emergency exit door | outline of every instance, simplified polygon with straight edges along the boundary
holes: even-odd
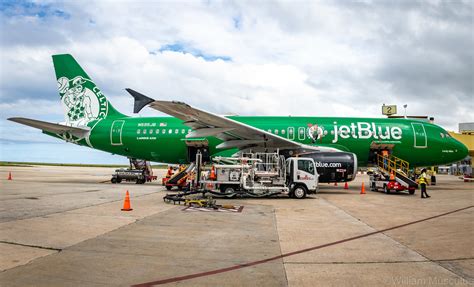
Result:
[[[411,123],[414,135],[414,147],[417,148],[426,148],[427,146],[427,138],[426,131],[423,124],[421,123]]]
[[[122,145],[122,131],[124,123],[124,120],[117,120],[112,123],[111,131],[110,135],[111,145]]]

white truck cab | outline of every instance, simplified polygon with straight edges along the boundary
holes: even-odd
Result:
[[[286,160],[287,185],[289,188],[289,196],[295,198],[305,198],[307,194],[312,193],[316,193],[318,188],[319,175],[316,168],[314,160],[312,158],[296,157],[291,157]]]

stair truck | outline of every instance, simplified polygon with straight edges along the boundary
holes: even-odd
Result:
[[[213,166],[214,170],[215,178],[210,178],[211,172],[203,173],[199,182],[200,188],[217,196],[232,197],[240,196],[251,197],[265,197],[280,194],[286,194],[290,197],[300,199],[305,198],[307,194],[317,193],[319,175],[317,171],[314,159],[305,157],[292,157],[286,158],[278,153],[245,153],[237,157],[215,157]]]
[[[384,157],[380,155],[377,155],[377,171],[372,172],[370,176],[370,189],[373,191],[377,191],[381,188],[387,195],[393,191],[397,192],[404,191],[408,191],[408,193],[412,195],[418,187],[418,184],[408,176],[409,170],[409,163],[392,155],[389,157]]]

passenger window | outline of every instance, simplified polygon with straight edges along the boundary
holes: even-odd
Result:
[[[142,131],[138,129],[137,132],[137,134],[140,134],[141,132]]]
[[[172,132],[171,128],[170,130],[169,128],[168,133],[171,134]]]
[[[182,129],[181,132],[183,135],[185,133],[185,129]]]
[[[147,130],[145,128],[143,131],[143,134],[146,134],[147,132]]]
[[[162,129],[162,134],[165,134],[166,133],[166,129]]]
[[[285,134],[285,130],[283,128],[281,131],[282,136],[283,135]]]
[[[274,132],[277,136],[278,135],[278,131],[279,130],[275,129]]]

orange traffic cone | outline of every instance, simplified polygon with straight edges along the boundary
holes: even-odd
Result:
[[[8,180],[12,180],[12,176],[10,171],[9,173],[8,178]]]
[[[389,180],[391,181],[395,181],[395,177],[393,172],[393,170],[390,174]]]
[[[348,184],[349,183],[345,182],[344,189],[348,190],[346,189],[348,189]]]
[[[132,211],[133,209],[131,207],[129,193],[129,192],[127,189],[126,195],[124,200],[124,204],[122,209],[120,210],[125,211]]]
[[[213,165],[209,176],[210,181],[211,180],[216,180],[216,175],[214,166]]]
[[[361,190],[360,194],[366,194],[365,189],[364,181],[363,183],[362,181]]]

